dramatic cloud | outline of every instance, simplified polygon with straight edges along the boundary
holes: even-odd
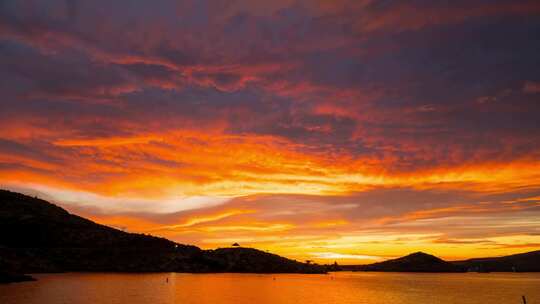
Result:
[[[0,7],[0,185],[49,198],[73,211],[122,229],[152,233],[207,247],[223,246],[238,241],[301,259],[366,260],[400,255],[414,249],[439,250],[448,257],[482,256],[487,248],[500,254],[538,248],[540,177],[540,39],[540,6],[537,1],[374,1],[188,1],[30,1],[1,1]]]

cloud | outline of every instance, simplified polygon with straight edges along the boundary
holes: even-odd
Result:
[[[223,213],[216,214],[199,217],[188,218],[184,223],[156,228],[160,230],[163,229],[171,229],[191,227],[200,224],[217,221],[229,217],[242,214],[248,214],[254,212],[247,210],[233,210],[231,211],[227,211]]]
[[[235,238],[273,249],[280,242],[285,254],[311,256],[298,244],[305,242],[312,252],[327,252],[319,248],[372,245],[365,255],[383,256],[375,238],[387,239],[397,245],[386,249],[397,256],[403,242],[392,236],[408,233],[416,249],[439,248],[449,256],[460,256],[452,240],[483,239],[489,235],[528,235],[534,232],[537,190],[540,184],[540,142],[538,90],[540,42],[530,38],[538,32],[540,8],[536,1],[452,1],[452,5],[430,1],[243,1],[162,1],[158,3],[41,1],[0,3],[0,183],[27,190],[32,188],[64,205],[106,223],[136,231],[169,227],[158,232],[180,241],[217,245]],[[345,242],[363,233],[371,240],[356,239],[349,245]],[[335,254],[352,255],[356,252],[335,250]]]
[[[194,196],[190,197],[174,196],[168,198],[150,199],[123,197],[107,197],[83,191],[76,191],[45,186],[28,184],[21,185],[15,184],[3,184],[4,187],[32,195],[36,195],[48,200],[59,203],[69,208],[95,210],[100,213],[118,214],[119,213],[148,213],[163,214],[179,212],[185,210],[201,208],[222,204],[229,199],[220,197],[212,197]]]
[[[383,257],[367,255],[357,254],[343,254],[331,252],[318,252],[311,254],[315,257],[319,259],[324,259],[326,260],[331,259],[340,260],[344,259],[351,260],[373,260],[375,261],[383,259]]]
[[[524,92],[527,93],[531,94],[538,93],[540,92],[540,83],[537,82],[527,81],[524,86],[523,89]]]

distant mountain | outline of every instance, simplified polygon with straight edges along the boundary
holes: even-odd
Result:
[[[415,253],[399,258],[366,265],[344,265],[340,266],[340,270],[349,271],[377,271],[400,272],[502,272],[540,272],[540,250],[524,253],[499,257],[483,258],[479,258],[460,261],[445,261],[435,256],[420,252]]]
[[[507,256],[486,258],[480,258],[451,262],[454,264],[464,268],[469,271],[484,272],[540,272],[540,250],[526,253],[516,254]]]
[[[0,190],[0,269],[6,273],[29,273],[75,271],[168,272],[213,272],[304,273],[324,273],[322,266],[306,264],[254,249],[246,248],[225,248],[213,250],[202,250],[195,246],[179,244],[166,239],[143,234],[129,233],[99,224],[72,214],[57,206],[46,201],[10,191]]]
[[[463,268],[457,265],[452,264],[432,255],[421,252],[417,252],[403,257],[372,264],[359,266],[357,270],[370,271],[404,272],[464,272]]]

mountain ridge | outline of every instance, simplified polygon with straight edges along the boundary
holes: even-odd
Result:
[[[393,272],[540,272],[540,250],[528,252],[496,257],[474,258],[465,260],[453,261],[446,261],[432,255],[422,252],[416,252],[402,257],[365,265],[340,265],[338,269],[346,271],[370,271]]]
[[[295,273],[326,273],[322,266],[303,263],[251,248],[220,248],[212,250],[203,250],[195,246],[176,243],[167,239],[143,234],[125,232],[111,227],[95,223],[82,217],[71,214],[62,208],[44,200],[18,193],[0,189],[0,269],[5,273],[2,277],[24,273],[79,271],[152,272],[190,272],[195,273],[218,272]]]
[[[73,214],[47,201],[15,192],[0,189],[0,282],[32,280],[21,273],[31,273],[77,271],[156,272],[185,272],[198,273],[219,272],[284,273],[322,273],[341,270],[364,271],[431,272],[457,272],[474,271],[478,272],[507,271],[523,272],[530,271],[540,271],[540,250],[530,252],[499,257],[477,258],[459,261],[445,261],[433,255],[421,252],[417,252],[398,258],[366,265],[323,266],[303,263],[251,248],[220,248],[212,250],[204,250],[192,245],[180,244],[164,238],[143,234],[125,232],[112,227],[105,226]]]
[[[402,272],[464,272],[463,268],[441,259],[433,255],[422,252],[416,252],[405,256],[371,264],[360,266],[360,270],[367,271],[378,271],[391,272],[395,271]]]
[[[487,272],[540,272],[540,250],[497,257],[474,258],[460,261],[452,261],[453,264],[462,266],[467,268],[468,271]]]

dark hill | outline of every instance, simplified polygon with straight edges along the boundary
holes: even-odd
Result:
[[[190,272],[253,272],[264,273],[287,272],[320,273],[324,270],[316,265],[309,265],[257,250],[246,248],[229,248],[213,250],[202,250],[195,246],[179,244],[166,239],[142,234],[129,233],[99,224],[69,213],[65,210],[46,201],[10,191],[0,190],[0,270],[6,273],[29,273],[75,271],[104,271],[149,272],[159,271]]]
[[[360,270],[369,271],[407,272],[462,272],[465,270],[461,267],[450,263],[431,255],[421,252],[418,252],[399,258],[376,263],[362,266],[360,266]]]
[[[215,250],[208,250],[204,251],[204,257],[216,265],[219,272],[255,273],[319,273],[324,272],[322,266],[314,265],[310,265],[285,258],[278,255],[251,248],[220,248]]]
[[[32,247],[47,248],[67,247],[71,248],[92,247],[99,247],[104,248],[112,246],[121,247],[132,247],[169,250],[181,246],[181,250],[191,252],[198,250],[196,246],[180,245],[166,239],[147,235],[123,232],[113,228],[95,223],[86,219],[69,213],[65,210],[55,205],[43,200],[12,192],[0,190],[0,224],[2,228],[0,232],[0,244],[15,248],[28,248]]]
[[[0,284],[14,283],[21,282],[31,281],[35,281],[36,279],[28,275],[21,274],[17,274],[2,272],[0,272]]]
[[[482,258],[451,262],[454,264],[463,267],[469,271],[488,272],[540,272],[540,250],[526,253],[516,254],[502,257]]]

